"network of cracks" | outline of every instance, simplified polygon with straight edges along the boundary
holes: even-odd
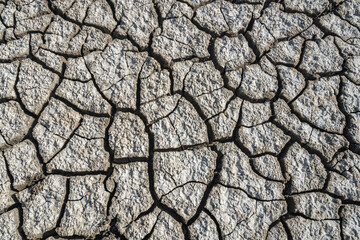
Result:
[[[0,239],[303,239],[360,239],[360,2],[356,0],[280,0],[238,0],[232,1],[208,0],[0,0]]]

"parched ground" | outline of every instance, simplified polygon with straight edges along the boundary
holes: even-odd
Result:
[[[238,0],[232,1],[214,0],[0,0],[0,239],[160,239],[268,239],[360,239],[360,0]]]

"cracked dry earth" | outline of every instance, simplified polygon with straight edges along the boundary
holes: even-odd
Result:
[[[0,239],[268,239],[360,239],[360,0],[285,0],[279,1],[257,0],[216,1],[202,0],[0,0]]]

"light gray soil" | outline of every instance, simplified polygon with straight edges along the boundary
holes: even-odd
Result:
[[[227,239],[231,240],[254,239],[276,240],[281,239],[360,239],[360,0],[234,0],[0,0],[0,239]]]

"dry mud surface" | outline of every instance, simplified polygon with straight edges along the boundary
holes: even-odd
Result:
[[[360,0],[355,0],[244,0],[226,1],[214,0],[0,0],[0,239],[235,239],[360,239]]]

